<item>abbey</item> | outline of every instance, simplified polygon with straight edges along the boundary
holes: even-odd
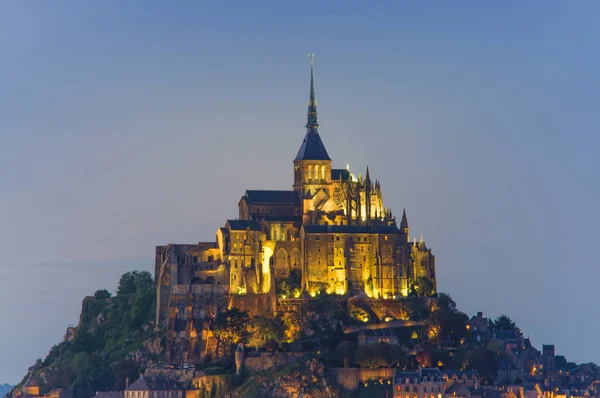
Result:
[[[197,244],[172,244],[156,248],[155,277],[158,291],[157,324],[170,317],[170,328],[183,331],[194,329],[193,320],[216,308],[236,306],[252,311],[268,309],[276,312],[278,295],[276,282],[298,274],[301,282],[294,294],[296,298],[314,296],[318,294],[346,294],[377,299],[390,299],[408,295],[412,290],[427,287],[435,293],[435,258],[422,240],[410,242],[407,216],[404,210],[399,228],[391,209],[384,207],[381,183],[372,179],[368,167],[364,176],[355,177],[348,168],[335,169],[319,133],[314,83],[314,68],[311,64],[311,75],[306,132],[293,163],[293,186],[289,191],[247,190],[240,199],[237,219],[227,220],[224,227],[218,229],[215,242],[201,242]],[[181,310],[173,311],[178,296],[193,304],[195,314],[183,315]]]

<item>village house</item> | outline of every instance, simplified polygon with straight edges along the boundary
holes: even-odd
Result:
[[[140,376],[137,380],[126,388],[124,394],[124,398],[184,398],[184,390],[176,383],[167,377],[163,376]]]

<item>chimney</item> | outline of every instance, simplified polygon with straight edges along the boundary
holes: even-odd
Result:
[[[418,372],[419,377],[422,377],[422,372],[423,368],[422,365],[419,365]]]
[[[129,377],[126,377],[125,384],[125,389],[127,389],[129,385]]]

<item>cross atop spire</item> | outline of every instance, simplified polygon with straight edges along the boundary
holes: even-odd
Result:
[[[311,74],[310,93],[308,105],[307,123],[306,126],[308,132],[317,132],[318,128],[317,115],[317,102],[315,97],[314,84],[314,54],[310,53],[309,56],[311,64]]]

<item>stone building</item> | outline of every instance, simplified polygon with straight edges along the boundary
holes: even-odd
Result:
[[[290,190],[246,190],[239,201],[237,219],[228,220],[217,230],[215,242],[201,242],[197,244],[172,244],[156,247],[155,278],[158,298],[156,320],[156,328],[168,327],[168,358],[182,362],[191,359],[204,348],[196,346],[202,321],[207,315],[228,306],[241,308],[253,314],[276,311],[276,283],[295,274],[301,282],[293,295],[346,294],[385,299],[406,296],[412,291],[429,294],[435,293],[435,257],[422,239],[411,242],[406,210],[402,215],[399,227],[391,210],[384,206],[381,182],[372,178],[368,167],[364,176],[351,174],[349,167],[335,169],[319,133],[314,81],[314,69],[311,64],[310,92],[305,136],[293,161],[293,182]],[[420,281],[431,291],[419,292]]]
[[[397,370],[395,371],[393,383],[393,393],[395,398],[446,398],[444,384],[442,374],[438,368],[421,368],[416,372],[408,372]]]
[[[184,398],[184,390],[176,383],[167,377],[163,376],[140,376],[137,380],[127,387],[124,392],[124,398]]]

